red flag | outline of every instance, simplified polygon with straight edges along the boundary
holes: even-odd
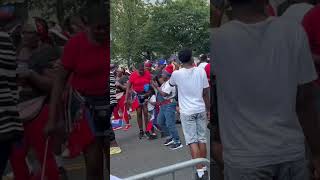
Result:
[[[152,120],[151,119],[148,123],[146,130],[148,132],[150,132],[152,130],[153,124]]]
[[[134,111],[139,108],[140,105],[139,104],[138,98],[136,97],[133,102],[132,105],[131,109],[132,107],[132,111]]]
[[[129,117],[128,112],[126,106],[127,105],[122,106],[124,107],[123,110],[123,120],[127,123],[125,124],[129,124]]]

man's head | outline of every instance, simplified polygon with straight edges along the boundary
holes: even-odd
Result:
[[[163,69],[162,73],[162,77],[164,81],[165,81],[169,80],[173,72],[173,66],[168,66],[164,69]]]
[[[117,70],[117,75],[118,77],[122,77],[125,73],[125,69],[123,67],[119,67]]]
[[[89,32],[92,38],[97,42],[102,44],[107,42],[109,35],[109,16],[105,7],[98,4],[95,4],[90,7],[88,11],[87,20]]]
[[[145,70],[144,67],[144,63],[139,63],[137,67],[137,70],[140,75],[144,75]]]
[[[200,62],[208,62],[208,59],[206,54],[202,54],[199,56]]]
[[[37,34],[37,29],[35,24],[29,21],[28,23],[24,24],[23,28],[22,29],[22,41],[23,47],[30,48],[30,49],[34,49],[38,47],[40,41],[40,37],[38,33]]]
[[[178,55],[178,57],[182,64],[191,64],[193,63],[192,54],[192,50],[190,49],[184,49],[180,51]]]
[[[160,59],[158,63],[158,68],[162,70],[167,64],[166,60],[164,59]]]
[[[145,69],[149,71],[150,71],[152,67],[152,63],[148,60],[146,60],[144,64]]]

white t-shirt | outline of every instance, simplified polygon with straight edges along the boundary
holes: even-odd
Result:
[[[306,3],[297,3],[299,4],[294,4],[289,7],[283,14],[282,16],[291,20],[293,20],[299,23],[302,23],[304,17],[306,13],[314,7],[313,5]]]
[[[203,62],[199,64],[198,67],[201,68],[205,69],[205,68],[208,63],[207,62]]]
[[[148,105],[147,103],[148,108],[148,112],[149,111],[155,110],[153,109],[156,107],[149,102],[155,103],[156,101],[156,96],[154,95],[152,95],[149,100]]]
[[[296,114],[296,98],[298,85],[313,82],[317,77],[307,37],[301,25],[293,21],[289,21],[284,18],[270,18],[262,22],[254,24],[247,24],[237,21],[227,23],[212,32],[211,45],[214,62],[214,70],[216,75],[218,103],[219,124],[223,150],[224,162],[233,167],[258,167],[296,160],[305,156],[304,141],[304,136]]]
[[[204,101],[203,96],[203,91],[204,89],[209,87],[209,85],[205,70],[201,68],[197,67],[194,67],[189,69],[183,68],[173,72],[173,73],[169,81],[169,83],[173,86],[177,86],[178,92],[178,99],[180,111],[182,114],[189,115],[205,112],[206,110]]]
[[[168,94],[170,95],[162,98],[166,99],[171,99],[175,97],[176,95],[176,87],[172,86],[170,86],[169,81],[164,82],[161,86],[161,91],[162,91],[167,94]]]

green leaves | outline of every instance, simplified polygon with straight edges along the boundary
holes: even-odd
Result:
[[[160,2],[156,2],[155,4],[147,3],[141,0],[113,0],[111,6],[111,13],[112,49],[112,60],[125,63],[130,66],[133,62],[141,62],[144,58],[141,54],[144,52],[150,52],[152,60],[161,57],[168,58],[171,54],[176,53],[183,47],[188,47],[194,49],[195,55],[209,52],[209,6],[206,0],[174,0],[168,0]]]

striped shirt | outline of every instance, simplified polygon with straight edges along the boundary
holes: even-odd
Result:
[[[19,118],[19,113],[17,108],[18,98],[17,74],[16,71],[17,66],[16,63],[16,51],[10,37],[7,33],[0,31],[0,142],[10,140],[18,135],[20,136],[23,130],[23,126],[22,122]]]
[[[117,91],[116,87],[115,82],[116,84],[116,79],[114,73],[112,72],[110,72],[110,80],[109,84],[110,90],[110,104],[117,104],[118,102],[116,98],[116,89]]]

